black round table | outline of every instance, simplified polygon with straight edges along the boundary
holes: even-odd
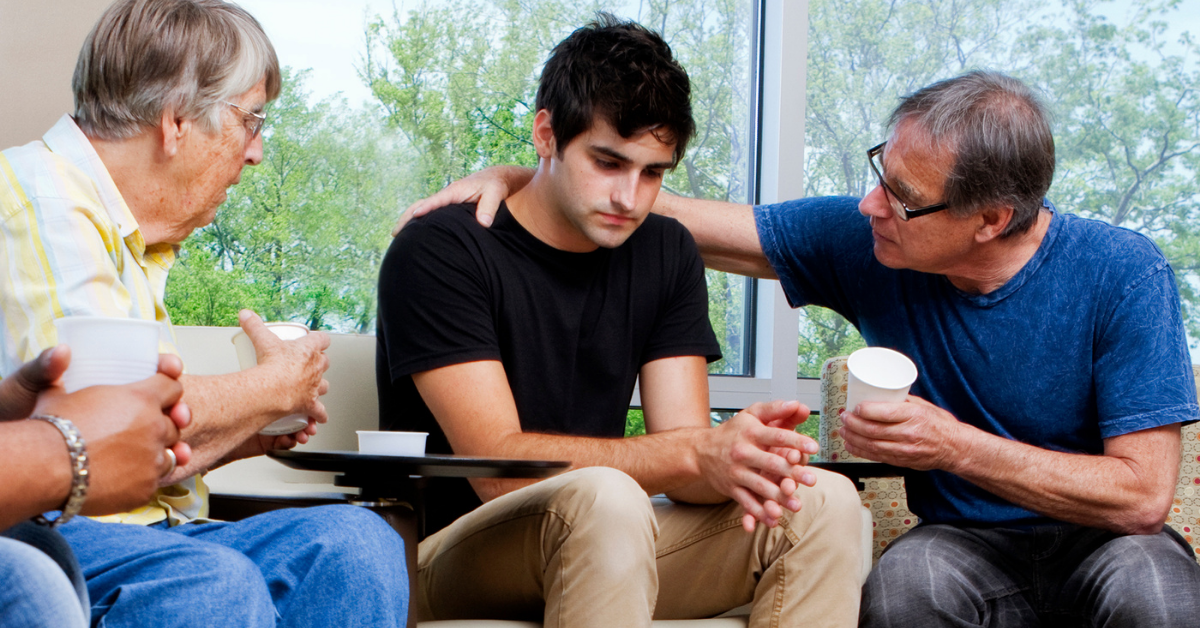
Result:
[[[435,477],[546,478],[570,469],[571,462],[535,460],[488,458],[453,455],[430,454],[416,457],[363,454],[349,451],[311,451],[277,450],[269,452],[268,456],[287,466],[302,470],[338,473],[333,482],[337,486],[360,489],[358,496],[347,496],[349,503],[375,508],[382,508],[404,503],[410,505],[418,516],[419,535],[424,538],[423,498],[422,493],[425,478]]]

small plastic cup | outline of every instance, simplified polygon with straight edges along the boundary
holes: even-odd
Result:
[[[259,434],[273,436],[291,434],[306,429],[308,422],[308,417],[303,414],[292,414],[279,419],[262,429]],[[239,366],[243,371],[252,368],[257,365],[257,355],[253,344],[244,331],[238,331],[232,339],[238,358]],[[293,340],[301,338],[308,334],[308,328],[302,324],[285,322],[266,323],[267,328],[280,338],[284,340]]]
[[[853,352],[847,360],[848,380],[846,409],[852,411],[862,402],[899,402],[904,401],[912,384],[917,376],[916,366],[907,356],[890,349],[879,347],[867,347]]]
[[[63,384],[67,393],[98,385],[123,385],[143,380],[157,373],[159,340],[162,328],[159,322],[136,319],[90,316],[71,316],[54,320],[57,329],[58,343],[69,345],[71,352],[71,359],[67,370],[63,376]]]
[[[416,457],[424,456],[428,432],[376,431],[358,430],[359,452],[365,454]]]

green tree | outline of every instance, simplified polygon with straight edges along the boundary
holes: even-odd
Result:
[[[1199,296],[1196,291],[1200,261],[1196,251],[1200,238],[1200,97],[1200,47],[1189,37],[1180,42],[1183,54],[1166,54],[1165,22],[1182,9],[1181,2],[1137,2],[1128,24],[1116,25],[1095,14],[1096,0],[1067,0],[1058,26],[1034,26],[1019,38],[1013,52],[1019,75],[1046,92],[1056,113],[1057,171],[1051,197],[1065,209],[1138,231],[1152,237],[1165,252],[1176,273],[1187,314],[1186,318],[1191,335],[1200,338]]]
[[[390,239],[388,229],[406,199],[414,198],[412,181],[404,164],[412,159],[406,144],[380,124],[378,115],[368,111],[351,111],[340,97],[311,104],[304,88],[304,74],[285,69],[283,94],[267,108],[263,164],[243,170],[242,182],[233,189],[214,222],[187,239],[167,288],[167,306],[178,324],[235,325],[238,308],[251,307],[270,320],[295,320],[316,329],[368,332],[374,329],[376,273]]]

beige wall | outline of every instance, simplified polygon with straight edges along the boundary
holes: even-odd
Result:
[[[73,107],[70,83],[76,60],[84,39],[99,16],[112,0],[0,0],[0,149],[36,140],[64,113],[70,112]]]

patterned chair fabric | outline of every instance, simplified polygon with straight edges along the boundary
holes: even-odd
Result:
[[[873,521],[871,545],[872,549],[872,564],[876,563],[886,547],[902,534],[916,525],[919,519],[908,510],[906,498],[904,479],[900,477],[884,478],[862,478],[863,489],[859,493],[864,505],[870,511]],[[868,462],[845,451],[844,441],[840,434],[841,426],[840,413],[845,409],[848,375],[845,356],[828,359],[822,366],[821,387],[822,408],[820,416],[819,431],[820,458],[824,461],[841,462]]]
[[[1179,532],[1192,547],[1194,553],[1200,554],[1200,535],[1197,530],[1200,525],[1200,422],[1182,427],[1182,443],[1180,471],[1172,507],[1168,515],[1166,522]],[[1193,365],[1194,376],[1200,381],[1200,365]]]
[[[919,519],[908,510],[903,477],[887,478],[863,478],[864,489],[859,492],[865,506],[871,511],[874,523],[872,537],[873,561],[877,561],[886,547],[902,534],[915,526]],[[1200,422],[1183,427],[1181,461],[1178,483],[1172,507],[1166,521],[1186,539],[1196,554],[1200,555]],[[820,455],[822,460],[842,462],[867,461],[847,453],[840,432],[842,426],[839,415],[845,409],[847,380],[846,358],[842,356],[828,359],[822,367],[821,386],[822,407],[819,430]],[[1196,377],[1200,381],[1200,365],[1192,365]]]

